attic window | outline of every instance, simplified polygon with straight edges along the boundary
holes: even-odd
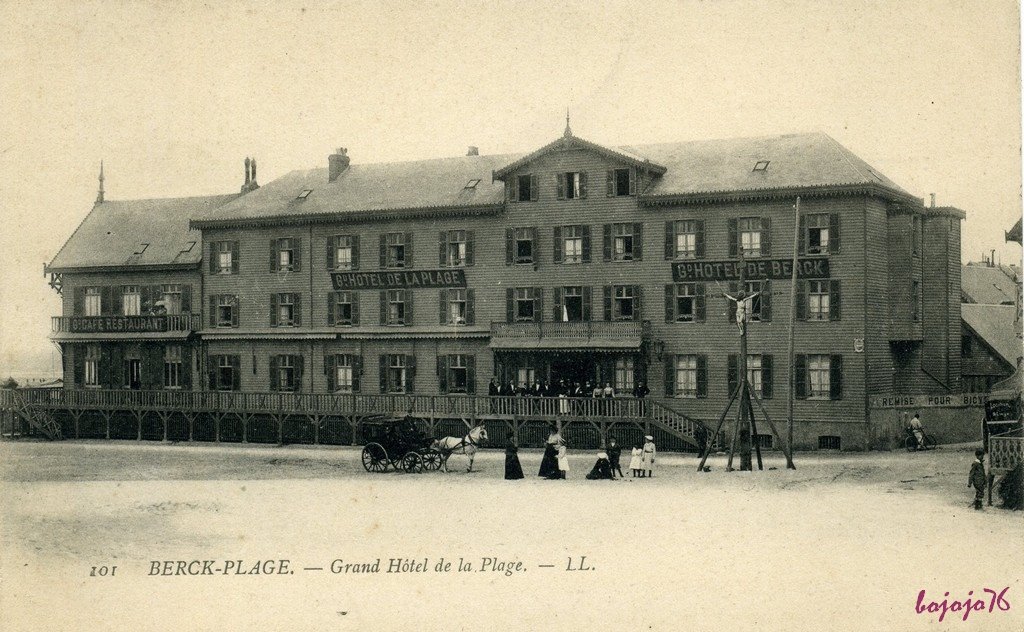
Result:
[[[196,241],[190,241],[185,248],[181,250],[182,253],[186,253],[191,251],[194,246],[196,245]]]
[[[760,171],[762,172],[767,170],[770,161],[764,160],[766,161],[758,161],[752,170],[756,172]]]
[[[312,192],[312,190],[310,189],[304,189],[298,194],[297,199],[303,200],[307,198]]]
[[[481,179],[470,179],[464,188],[467,189],[474,189],[479,184],[480,180]]]
[[[143,254],[150,244],[148,243],[142,242],[144,243],[140,243],[141,248],[132,254],[136,255],[140,255]]]
[[[874,177],[877,181],[882,182],[882,179],[877,172],[870,168],[868,168],[869,173]]]

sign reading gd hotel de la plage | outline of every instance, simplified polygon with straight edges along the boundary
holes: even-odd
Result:
[[[358,272],[336,272],[331,275],[334,290],[355,290],[425,288],[463,288],[467,286],[464,269],[452,269],[450,270],[431,270],[413,271],[409,270]]]

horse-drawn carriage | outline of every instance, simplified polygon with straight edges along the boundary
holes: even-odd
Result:
[[[471,427],[463,438],[453,437],[433,438],[422,430],[422,424],[407,416],[402,418],[376,417],[362,421],[363,435],[366,442],[362,451],[362,462],[367,472],[386,472],[389,467],[409,473],[418,473],[424,471],[447,470],[447,461],[453,453],[465,454],[469,460],[468,471],[472,471],[473,460],[481,441],[487,440],[486,430],[482,424]]]
[[[431,471],[440,469],[444,459],[442,452],[433,447],[435,440],[424,433],[417,422],[407,417],[399,418],[378,417],[363,421],[362,428],[366,443],[362,451],[362,462],[367,472],[386,472],[389,467],[409,473],[418,473],[426,470]]]

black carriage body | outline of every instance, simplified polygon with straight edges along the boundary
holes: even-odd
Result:
[[[424,469],[433,470],[440,466],[440,454],[431,447],[433,441],[423,429],[423,425],[410,418],[379,418],[364,421],[362,425],[364,441],[363,458],[364,467],[367,471],[378,472],[385,472],[389,465],[396,470],[401,469],[407,472],[419,472]]]

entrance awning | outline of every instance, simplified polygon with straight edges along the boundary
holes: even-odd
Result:
[[[496,323],[492,325],[490,348],[497,350],[539,350],[588,352],[589,351],[639,351],[643,342],[649,333],[649,323],[632,321],[615,322],[597,321],[592,322],[518,323]]]

